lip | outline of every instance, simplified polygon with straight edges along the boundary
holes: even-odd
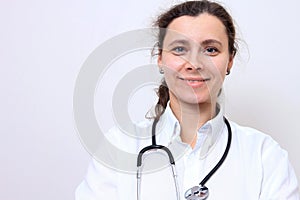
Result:
[[[194,77],[179,77],[177,78],[183,81],[188,85],[191,87],[196,88],[200,87],[207,84],[205,83],[207,82],[211,79],[210,78]]]

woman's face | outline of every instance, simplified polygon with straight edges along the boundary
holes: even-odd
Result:
[[[219,92],[222,86],[226,73],[232,66],[232,57],[228,50],[228,39],[225,27],[219,19],[211,15],[205,13],[195,17],[184,16],[174,19],[169,25],[164,39],[162,52],[158,59],[159,66],[163,68],[165,79],[170,91],[170,99],[176,99],[177,101],[191,104],[208,103],[212,103],[216,101]]]

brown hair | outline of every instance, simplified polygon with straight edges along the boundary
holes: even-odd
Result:
[[[175,19],[179,17],[187,15],[188,16],[197,16],[203,13],[207,13],[218,18],[222,22],[225,27],[228,38],[228,49],[231,56],[235,56],[236,52],[237,52],[236,35],[235,27],[232,18],[226,10],[221,5],[217,3],[204,0],[198,1],[188,1],[174,6],[166,12],[160,15],[155,22],[154,25],[159,28],[158,37],[158,41],[156,46],[158,47],[158,55],[161,55],[163,46],[163,43],[168,25]],[[166,107],[169,100],[169,90],[165,81],[166,80],[162,80],[162,82],[157,92],[159,99],[155,108],[156,118],[159,118],[163,113]]]

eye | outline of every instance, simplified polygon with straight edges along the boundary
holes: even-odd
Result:
[[[213,47],[207,47],[205,50],[205,54],[209,55],[210,56],[214,56],[218,54],[219,52],[219,50],[217,48]]]
[[[186,48],[182,46],[177,46],[179,47],[174,47],[171,51],[176,55],[182,55],[187,52],[187,49]]]

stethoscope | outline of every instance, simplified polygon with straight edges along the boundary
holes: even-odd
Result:
[[[152,145],[144,147],[139,153],[138,155],[137,162],[137,200],[140,200],[141,186],[141,177],[142,157],[145,152],[152,150],[158,150],[160,149],[166,152],[168,156],[172,171],[176,192],[177,200],[180,200],[180,194],[179,189],[175,164],[174,158],[170,150],[166,147],[162,145],[157,145],[156,142],[156,135],[155,137],[157,121],[158,122],[160,120],[156,117],[152,125]],[[225,123],[227,127],[228,133],[228,139],[227,143],[226,148],[221,158],[214,168],[213,168],[199,184],[199,185],[193,187],[189,189],[185,192],[185,199],[190,200],[204,200],[208,198],[209,192],[208,188],[205,185],[206,183],[219,168],[223,163],[227,156],[230,148],[231,143],[232,133],[230,125],[228,120],[224,117],[223,118]]]

